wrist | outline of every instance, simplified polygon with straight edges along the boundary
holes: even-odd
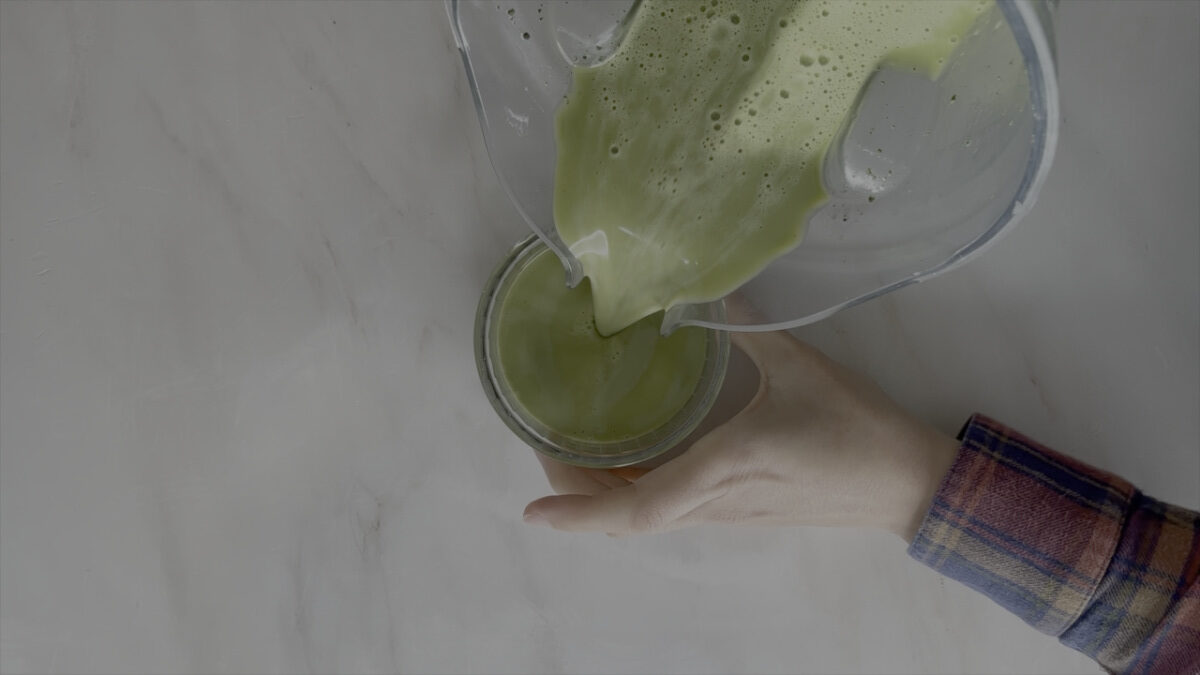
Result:
[[[929,429],[918,448],[914,448],[915,465],[911,469],[909,490],[897,504],[897,509],[885,527],[907,543],[911,543],[931,507],[933,500],[945,477],[949,472],[957,456],[960,444],[954,437]]]

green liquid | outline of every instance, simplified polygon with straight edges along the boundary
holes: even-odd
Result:
[[[637,438],[664,425],[688,403],[700,380],[705,363],[709,332],[698,328],[683,328],[664,338],[658,333],[661,317],[650,316],[608,337],[601,336],[594,325],[592,296],[587,280],[572,290],[566,286],[563,267],[551,250],[543,249],[518,270],[504,297],[497,299],[497,345],[499,368],[516,401],[533,417],[558,433],[588,442],[617,442]]]
[[[557,156],[554,213],[558,233],[582,265],[593,290],[597,326],[605,335],[675,304],[712,301],[728,294],[800,242],[807,216],[827,199],[820,174],[824,156],[848,117],[870,75],[881,67],[908,68],[934,78],[988,4],[980,1],[908,0],[750,2],[745,0],[644,0],[630,21],[619,49],[602,65],[575,69],[573,88],[556,117]]]

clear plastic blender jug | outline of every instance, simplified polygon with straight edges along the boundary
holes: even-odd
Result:
[[[881,70],[868,82],[855,113],[827,155],[823,173],[830,200],[811,217],[803,241],[739,289],[765,318],[757,324],[733,324],[714,320],[710,307],[678,306],[664,314],[664,333],[685,324],[736,330],[770,330],[807,324],[844,308],[946,271],[978,254],[1030,209],[1048,172],[1057,139],[1058,96],[1053,59],[1053,32],[1048,4],[1026,0],[996,0],[935,81],[913,73]],[[599,63],[618,46],[624,20],[636,3],[632,0],[603,0],[540,2],[446,0],[452,28],[464,60],[491,161],[511,200],[537,235],[562,259],[572,285],[582,280],[582,269],[557,236],[553,220],[555,150],[554,115],[571,82],[572,67]]]

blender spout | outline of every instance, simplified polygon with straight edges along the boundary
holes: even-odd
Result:
[[[665,337],[668,336],[678,328],[688,323],[689,319],[695,320],[701,317],[696,316],[695,305],[685,304],[683,305],[676,305],[665,310],[662,323],[660,329],[660,334]]]
[[[726,322],[725,304],[723,300],[718,300],[711,302],[692,304],[680,304],[672,306],[665,310],[659,333],[664,337],[668,336],[680,327],[692,326],[718,327]]]
[[[564,268],[566,279],[566,285],[570,288],[575,288],[584,280],[585,273],[580,260],[556,237],[550,237],[540,230],[535,230],[538,237],[556,254]]]

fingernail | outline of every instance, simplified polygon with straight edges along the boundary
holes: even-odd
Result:
[[[532,525],[549,526],[549,522],[544,515],[537,511],[532,511],[524,513],[523,518],[524,522]]]

